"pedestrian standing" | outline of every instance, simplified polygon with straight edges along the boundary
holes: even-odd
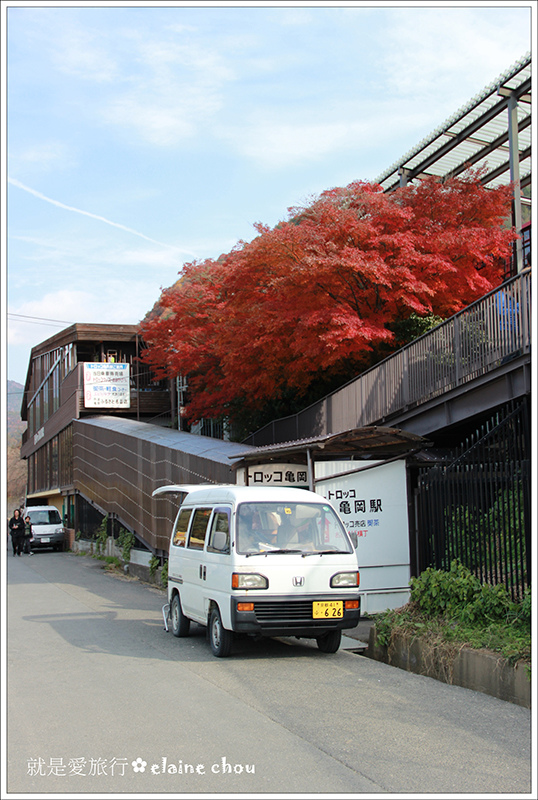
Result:
[[[28,514],[24,520],[24,545],[23,550],[25,554],[33,555],[31,547],[31,541],[33,541],[33,532],[31,524],[30,516]]]
[[[13,516],[8,522],[12,540],[13,554],[20,556],[22,552],[24,544],[24,536],[25,524],[19,509],[18,508],[14,510]]]

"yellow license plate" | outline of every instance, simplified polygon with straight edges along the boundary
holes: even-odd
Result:
[[[328,601],[324,602],[320,601],[315,601],[313,604],[313,618],[319,619],[320,618],[326,619],[341,618],[343,617],[343,601]]]

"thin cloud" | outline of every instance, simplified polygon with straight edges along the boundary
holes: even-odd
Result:
[[[144,234],[119,223],[114,222],[106,218],[78,208],[67,205],[59,201],[53,199],[25,185],[16,179],[8,178],[9,183],[43,200],[65,210],[68,210],[92,218],[137,236],[155,244],[183,252],[194,257],[195,254],[182,248],[164,243],[147,236]]]

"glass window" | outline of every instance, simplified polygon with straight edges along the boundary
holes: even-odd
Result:
[[[200,508],[195,511],[189,537],[188,548],[203,550],[207,531],[208,524],[212,509],[210,508]]]
[[[190,519],[192,514],[192,509],[182,509],[180,512],[176,520],[173,538],[173,545],[181,547],[185,547],[185,541]]]
[[[62,522],[60,515],[57,509],[53,508],[45,510],[33,511],[31,507],[28,507],[27,512],[30,517],[31,523],[34,526],[56,524],[61,524]]]
[[[230,549],[230,510],[227,508],[215,508],[212,520],[211,525],[207,548],[208,552],[229,553]]]
[[[331,506],[319,503],[261,503],[244,503],[239,506],[237,518],[237,550],[241,553],[299,552],[306,555],[320,553],[352,552],[352,545],[340,519]]]

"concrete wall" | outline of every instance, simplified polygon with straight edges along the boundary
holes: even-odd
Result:
[[[427,645],[418,638],[399,636],[394,636],[389,647],[378,645],[374,626],[370,631],[369,645],[364,655],[387,664],[448,683],[488,694],[503,700],[517,704],[527,708],[531,708],[531,683],[526,664],[520,663],[513,665],[500,655],[486,650],[474,650],[463,646],[452,658],[447,653]]]

